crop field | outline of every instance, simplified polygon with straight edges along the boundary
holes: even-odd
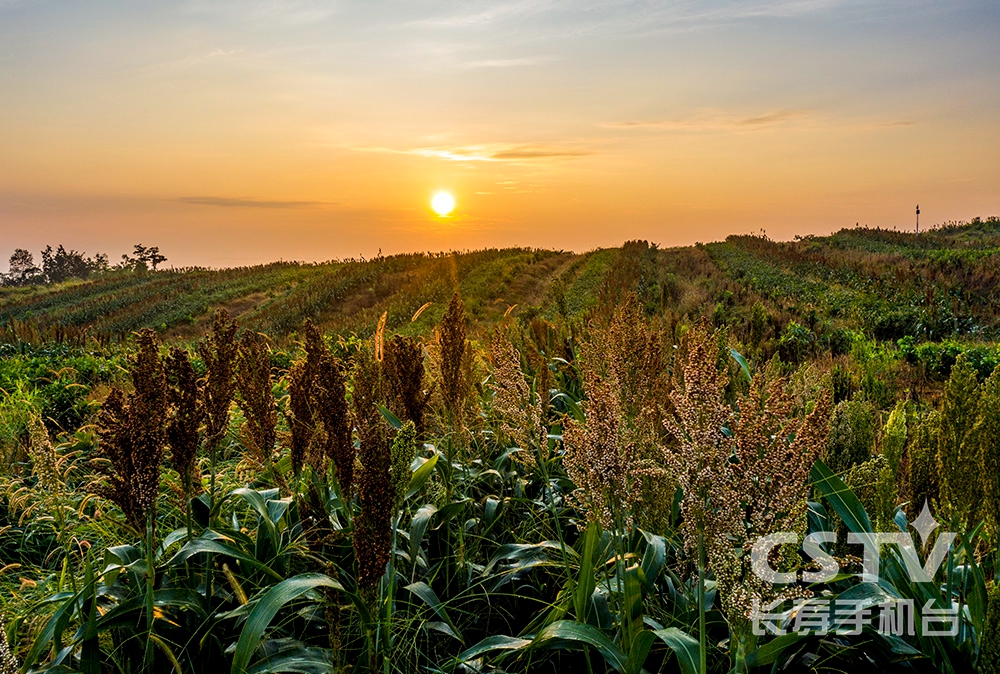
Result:
[[[945,672],[996,672],[1000,663],[1000,220],[991,217],[914,234],[861,228],[781,243],[757,235],[669,250],[641,241],[584,253],[530,249],[500,249],[224,269],[117,270],[56,284],[0,288],[0,615],[0,673],[522,672]]]

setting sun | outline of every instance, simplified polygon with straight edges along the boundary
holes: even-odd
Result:
[[[455,206],[455,200],[449,193],[443,192],[439,192],[434,195],[431,204],[433,210],[440,216],[446,216],[451,213]]]

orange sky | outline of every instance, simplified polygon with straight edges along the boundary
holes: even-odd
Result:
[[[0,259],[19,246],[37,251],[49,242],[116,257],[137,242],[160,246],[171,264],[225,266],[285,259],[318,260],[375,253],[520,245],[584,250],[638,237],[674,246],[763,229],[776,239],[860,224],[911,227],[917,202],[925,224],[1000,214],[1000,10],[995,2],[887,2],[877,4],[831,0],[756,0],[741,2],[416,2],[342,3],[295,1],[146,3],[125,8],[109,3],[0,0]],[[430,211],[430,197],[440,189],[453,193],[459,208],[446,220]]]

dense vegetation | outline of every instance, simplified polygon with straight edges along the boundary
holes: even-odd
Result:
[[[992,672],[1000,655],[1000,554],[1000,360],[997,270],[1000,220],[989,219],[915,235],[859,229],[782,243],[755,236],[667,251],[640,241],[585,254],[518,249],[219,270],[118,270],[84,282],[0,289],[0,466],[0,606],[8,639],[0,642],[0,671],[340,672],[493,671],[843,671],[851,667],[892,671]],[[864,545],[848,545],[847,533],[924,531],[915,520],[926,502],[941,524],[920,551],[922,560],[946,530],[959,534],[931,580],[914,580],[901,550],[885,546],[877,579],[860,577]],[[779,544],[768,560],[796,582],[775,586],[753,573],[749,551],[761,537],[778,532],[839,534],[823,549],[841,563],[841,575],[806,583],[815,567],[794,543]],[[826,616],[843,633],[756,635],[752,605],[785,600],[782,624],[798,625],[793,602],[806,596],[854,602],[855,612]],[[918,619],[914,634],[884,633],[878,610],[906,604],[957,612],[958,634],[934,637]]]

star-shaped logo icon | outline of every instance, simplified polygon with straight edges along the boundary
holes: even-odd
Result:
[[[931,514],[928,502],[925,500],[923,508],[919,516],[913,520],[910,524],[917,532],[920,536],[922,546],[926,545],[928,538],[931,534],[940,524]]]

